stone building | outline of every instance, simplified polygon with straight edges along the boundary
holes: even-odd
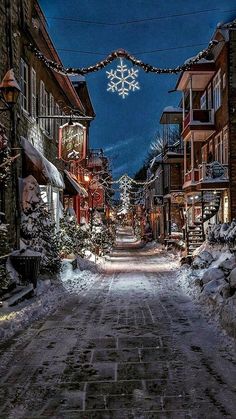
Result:
[[[59,127],[64,124],[68,123],[70,114],[75,113],[80,118],[76,125],[85,132],[84,143],[85,154],[84,159],[85,162],[88,146],[88,137],[89,123],[83,120],[89,107],[91,120],[95,115],[89,98],[85,80],[82,87],[74,86],[67,76],[63,76],[49,68],[43,60],[39,60],[28,47],[30,43],[43,53],[48,59],[61,64],[59,57],[47,31],[45,18],[37,0],[5,0],[0,3],[0,57],[0,81],[9,69],[14,69],[15,77],[21,88],[20,99],[11,111],[0,112],[0,121],[7,137],[11,156],[19,155],[11,164],[11,176],[6,188],[2,188],[0,198],[1,212],[5,213],[6,222],[10,225],[10,234],[11,244],[16,247],[19,243],[20,199],[18,184],[20,178],[32,174],[40,185],[43,198],[48,205],[54,220],[57,224],[63,192],[68,196],[74,196],[85,193],[78,183],[78,179],[71,179],[70,172],[74,170],[70,163],[58,159]],[[62,119],[50,117],[60,115]],[[80,158],[80,164],[85,164]]]

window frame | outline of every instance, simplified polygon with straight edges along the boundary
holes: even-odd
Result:
[[[37,78],[35,69],[32,66],[31,69],[31,116],[35,121],[37,114]]]
[[[217,111],[221,106],[222,102],[221,85],[222,87],[221,76],[221,69],[219,69],[217,73],[213,79],[213,106],[215,111]]]
[[[24,112],[28,114],[29,114],[29,65],[25,62],[23,58],[21,58],[20,63],[20,77],[21,97],[21,107]]]

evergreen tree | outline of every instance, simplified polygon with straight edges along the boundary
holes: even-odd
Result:
[[[41,203],[36,205],[35,208],[31,207],[25,212],[22,213],[21,234],[22,241],[28,246],[32,249],[38,252],[42,252],[42,256],[40,272],[43,273],[48,273],[52,274],[57,273],[60,269],[61,263],[59,253],[59,245],[57,235],[55,231],[55,224],[52,222],[50,214],[45,205],[46,204]]]

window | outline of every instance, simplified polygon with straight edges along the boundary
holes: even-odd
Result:
[[[208,156],[207,144],[205,144],[202,148],[202,162],[207,162],[207,154]]]
[[[219,163],[223,163],[223,148],[222,133],[221,133],[215,137],[215,161],[218,161]]]
[[[208,109],[212,109],[212,92],[211,85],[209,85],[207,89],[207,95]]]
[[[21,97],[21,105],[23,110],[28,113],[29,111],[29,68],[25,61],[22,59],[21,60],[20,73],[20,77]]]
[[[215,111],[221,106],[221,72],[220,69],[214,78],[213,81],[213,104]]]
[[[224,72],[222,82],[223,89],[227,88],[226,87],[226,75]]]
[[[228,164],[228,150],[229,146],[228,141],[228,127],[225,127],[223,130],[223,156],[222,163],[224,164]]]
[[[49,94],[45,89],[44,92],[44,96],[45,110],[45,114],[47,117],[50,113],[49,100]],[[47,133],[49,133],[49,129],[50,119],[46,118],[45,117],[44,128]]]
[[[39,114],[42,116],[47,114],[46,98],[45,93],[45,86],[43,81],[40,81],[40,110]],[[40,124],[41,128],[45,129],[46,127],[46,119],[40,118]]]
[[[49,115],[54,115],[54,98],[50,92],[49,97]],[[48,128],[49,128],[48,133],[49,131],[50,136],[54,137],[54,120],[52,119],[47,120],[49,121]]]
[[[206,103],[206,92],[204,92],[200,99],[200,107],[201,109],[205,109],[207,108]]]
[[[34,69],[32,67],[31,69],[31,116],[34,118],[36,118],[36,105],[37,107],[36,100],[36,73]]]
[[[59,139],[59,128],[61,124],[61,120],[59,119],[55,119],[55,121],[54,125],[55,129],[54,134],[55,132],[55,138],[58,143]],[[61,113],[59,105],[56,102],[55,107],[55,115],[60,115]]]

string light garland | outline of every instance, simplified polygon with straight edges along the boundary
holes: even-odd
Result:
[[[213,47],[218,44],[218,40],[212,40],[205,49],[201,51],[193,58],[187,61],[188,62],[174,68],[159,68],[149,64],[145,63],[134,56],[130,54],[124,49],[119,49],[109,54],[105,59],[98,62],[94,65],[88,67],[80,68],[65,67],[61,64],[48,59],[31,43],[28,46],[29,50],[31,50],[39,60],[43,62],[49,68],[55,71],[64,76],[71,75],[83,75],[98,71],[104,68],[117,58],[123,58],[131,62],[132,64],[141,68],[147,73],[151,72],[157,74],[176,74],[182,71],[190,69],[191,65],[198,63],[202,58],[206,58],[210,53]]]

